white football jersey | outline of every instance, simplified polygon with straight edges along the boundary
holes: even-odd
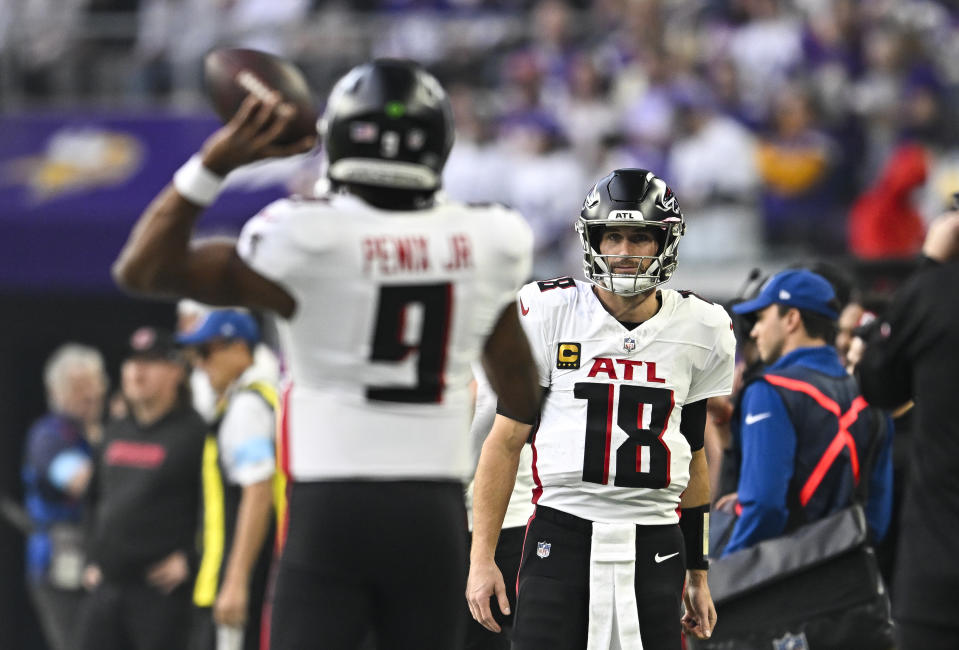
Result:
[[[480,357],[482,347],[504,308],[515,300],[516,289],[527,279],[531,264],[532,234],[519,214],[498,206],[478,207],[442,202],[422,211],[383,211],[345,193],[312,199],[283,199],[268,206],[244,226],[236,249],[253,270],[283,286],[297,301],[293,317],[276,321],[292,384],[287,410],[289,471],[299,481],[345,478],[463,478],[469,475],[470,363]]]
[[[676,523],[680,496],[688,484],[691,449],[679,426],[684,405],[732,392],[735,344],[730,318],[724,309],[685,292],[660,290],[662,306],[656,315],[630,331],[605,310],[589,283],[562,278],[525,285],[519,295],[520,320],[528,336],[542,386],[549,388],[533,443],[534,501],[593,521],[651,525]]]

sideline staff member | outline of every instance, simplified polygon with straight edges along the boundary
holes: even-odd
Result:
[[[903,505],[893,595],[893,610],[901,650],[950,650],[956,647],[959,630],[953,601],[959,590],[959,563],[955,560],[959,527],[959,419],[956,414],[959,380],[959,212],[951,212],[932,224],[923,247],[924,265],[898,292],[892,305],[871,331],[863,357],[856,370],[865,398],[878,405],[891,410],[914,398],[917,412],[910,471]]]
[[[870,480],[865,514],[874,542],[883,537],[889,525],[892,503],[891,420],[869,408],[833,347],[838,317],[836,295],[828,280],[819,275],[803,269],[782,271],[770,279],[756,298],[733,306],[734,313],[757,316],[750,334],[766,367],[759,379],[748,384],[743,395],[741,434],[742,456],[738,496],[742,511],[723,554],[749,547],[824,517],[848,505],[855,485],[861,480]],[[859,468],[877,431],[878,417],[887,421],[878,431],[884,436],[870,477],[859,476]]]
[[[185,362],[170,332],[144,327],[132,334],[129,353],[121,368],[121,387],[131,413],[107,427],[94,479],[95,515],[85,582],[92,592],[84,603],[76,647],[82,650],[121,650],[135,646],[140,650],[162,650],[186,647],[192,612],[191,591],[199,505],[202,452],[207,425],[191,406]]]

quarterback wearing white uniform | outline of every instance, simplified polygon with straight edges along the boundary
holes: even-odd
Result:
[[[532,435],[535,512],[528,529],[520,572],[513,636],[513,650],[634,648],[679,649],[683,579],[688,577],[686,630],[703,637],[709,634],[716,618],[706,583],[704,543],[709,498],[703,442],[706,399],[731,393],[735,342],[726,310],[689,293],[656,288],[672,275],[685,226],[676,198],[662,181],[646,170],[617,170],[599,182],[588,195],[577,228],[582,237],[588,283],[566,277],[528,284],[519,293],[520,320],[528,337],[546,399],[536,426],[502,409],[485,444],[477,473],[471,570],[467,596],[475,618],[495,630],[489,609],[480,606],[500,590],[498,574],[488,562],[488,546],[502,518],[503,494],[512,477],[517,447]]]
[[[266,207],[244,227],[237,245],[215,241],[189,246],[194,219],[215,196],[225,172],[258,159],[306,150],[316,138],[280,145],[295,111],[277,95],[247,98],[234,117],[211,137],[142,216],[114,269],[122,286],[143,292],[184,295],[209,304],[243,305],[273,311],[293,387],[287,396],[281,462],[290,475],[289,527],[278,573],[270,631],[273,649],[354,649],[371,630],[380,649],[458,648],[463,644],[462,587],[466,571],[466,532],[461,479],[469,473],[470,364],[481,358],[495,389],[529,419],[540,405],[533,363],[514,305],[516,291],[530,272],[532,239],[529,228],[517,213],[502,208],[443,203],[437,195],[441,171],[453,142],[450,102],[436,79],[409,61],[380,60],[354,68],[332,89],[321,124],[330,192],[319,197],[281,200]]]

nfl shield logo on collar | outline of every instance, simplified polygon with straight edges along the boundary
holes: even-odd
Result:
[[[628,336],[624,338],[623,348],[627,353],[632,351],[636,349],[636,342],[635,338]]]
[[[551,547],[551,543],[543,541],[539,541],[537,544],[537,556],[541,558],[545,558],[549,556]]]
[[[774,650],[809,650],[809,646],[804,633],[796,635],[787,632],[782,638],[774,639],[772,643]]]

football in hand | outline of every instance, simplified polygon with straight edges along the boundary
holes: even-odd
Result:
[[[306,136],[316,134],[317,113],[310,89],[303,74],[292,62],[271,54],[253,49],[215,49],[206,56],[204,63],[204,73],[206,89],[214,109],[225,123],[233,117],[248,94],[264,98],[275,90],[284,100],[294,106],[296,114],[285,131],[277,138],[277,144],[290,144]]]

